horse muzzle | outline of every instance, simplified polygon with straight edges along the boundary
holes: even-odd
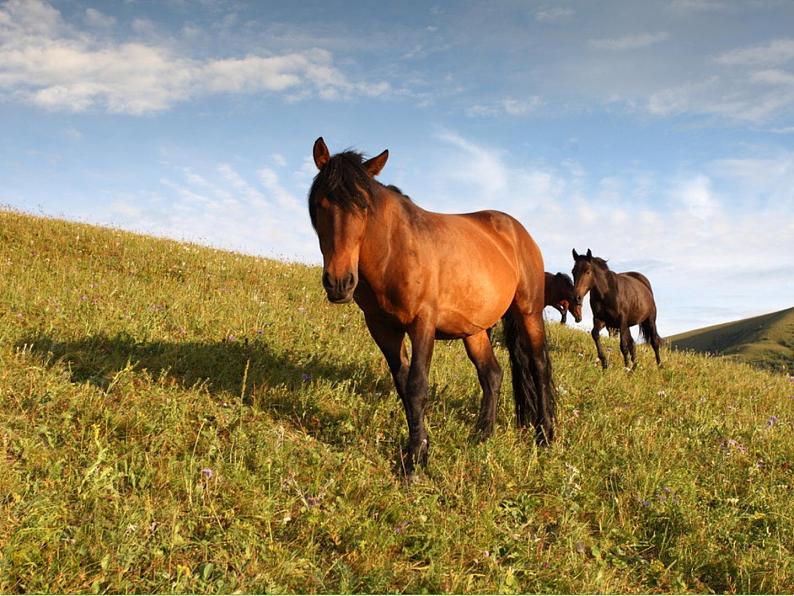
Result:
[[[322,284],[326,292],[329,301],[336,304],[344,304],[352,301],[354,292],[358,282],[357,275],[351,271],[340,278],[332,277],[325,271],[322,277]]]

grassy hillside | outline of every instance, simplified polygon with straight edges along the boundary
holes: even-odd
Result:
[[[613,367],[602,373],[588,335],[550,323],[549,332],[559,398],[559,442],[541,453],[514,428],[511,393],[507,374],[494,438],[479,444],[472,435],[480,388],[460,342],[441,342],[435,351],[428,416],[432,445],[430,466],[415,485],[405,486],[393,469],[407,428],[383,360],[366,332],[358,308],[327,305],[320,288],[320,270],[86,226],[0,211],[0,592],[670,592],[791,592],[794,588],[794,493],[792,489],[794,388],[788,377],[693,354],[663,352],[666,368],[658,370],[646,346],[639,346],[641,366],[634,374],[622,369],[617,343],[606,339]],[[507,369],[506,352],[500,347],[497,356]]]
[[[737,321],[690,331],[668,338],[669,345],[677,349],[730,356],[734,359],[756,365],[794,374],[794,307],[780,311]]]

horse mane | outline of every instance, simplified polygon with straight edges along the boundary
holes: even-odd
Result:
[[[372,178],[363,165],[364,157],[361,153],[351,150],[346,150],[331,157],[323,168],[315,177],[309,192],[309,209],[312,225],[316,227],[316,202],[320,196],[325,196],[328,200],[346,210],[364,210],[372,206]]]
[[[405,199],[410,202],[413,203],[412,199],[407,195],[398,187],[396,185],[390,184],[385,187],[395,192],[400,195]]]
[[[559,272],[555,274],[555,277],[560,278],[564,280],[573,287],[573,280],[570,275],[569,275],[565,273]]]
[[[592,257],[591,262],[597,265],[601,268],[607,271],[611,271],[608,265],[607,260],[604,259],[599,257]]]

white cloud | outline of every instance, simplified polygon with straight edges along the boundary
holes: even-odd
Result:
[[[80,111],[94,107],[122,113],[141,114],[164,110],[179,102],[212,93],[290,93],[290,100],[315,94],[325,99],[337,99],[356,95],[377,96],[390,92],[387,82],[352,82],[334,65],[332,55],[327,50],[313,49],[279,55],[251,55],[241,58],[198,60],[178,54],[164,44],[136,42],[113,43],[73,30],[50,5],[39,0],[14,1],[0,7],[0,91],[15,97],[49,109]],[[141,22],[136,30],[150,36],[154,35],[151,23]],[[102,20],[101,12],[95,11],[85,16],[97,22]]]
[[[306,262],[317,262],[319,255],[316,239],[309,223],[308,212],[280,182],[276,174],[266,168],[258,173],[266,191],[262,192],[230,163],[221,163],[213,170],[197,173],[191,168],[179,168],[173,172],[174,176],[160,180],[163,191],[153,196],[115,196],[104,213],[92,215],[92,219],[152,234],[202,243],[217,247],[278,258],[297,259]]]
[[[509,97],[490,103],[478,103],[471,107],[467,111],[467,115],[472,116],[494,117],[503,115],[514,116],[521,116],[533,112],[543,105],[543,99],[539,96],[534,95],[523,99],[517,99]]]
[[[591,39],[588,44],[595,49],[621,51],[643,48],[657,44],[669,38],[668,32],[659,32],[657,33],[645,33],[622,36],[617,38]]]
[[[721,64],[728,65],[742,65],[747,66],[770,65],[779,65],[794,60],[794,39],[791,38],[775,39],[767,43],[750,47],[734,49],[723,53],[716,57],[715,61]]]
[[[116,25],[116,20],[113,16],[106,15],[98,10],[93,8],[89,8],[85,10],[84,19],[87,24],[92,27],[109,29]]]
[[[416,191],[413,198],[424,208],[463,211],[494,207],[518,217],[540,245],[548,271],[571,271],[571,247],[581,251],[591,248],[596,255],[608,258],[615,271],[640,270],[649,275],[657,297],[661,333],[666,335],[699,325],[715,323],[787,307],[779,290],[794,276],[794,254],[790,249],[794,236],[794,156],[788,152],[761,158],[740,157],[708,163],[703,170],[688,171],[669,181],[647,173],[621,171],[600,180],[590,181],[586,172],[574,179],[564,170],[542,165],[510,165],[507,153],[475,143],[451,131],[438,136],[442,143],[441,158],[435,158],[426,200]],[[650,196],[647,184],[649,179],[655,180]],[[772,267],[769,255],[777,255]],[[456,183],[462,179],[466,192]]]
[[[668,6],[672,11],[683,15],[687,15],[691,13],[717,11],[726,9],[726,4],[720,0],[672,0]]]
[[[573,16],[575,12],[571,7],[554,6],[552,7],[545,7],[540,9],[535,12],[535,20],[539,22],[557,22],[566,20]]]

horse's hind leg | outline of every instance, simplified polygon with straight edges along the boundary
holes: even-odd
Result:
[[[554,437],[555,399],[552,381],[551,364],[548,355],[542,310],[532,313],[521,312],[515,303],[505,317],[506,338],[510,352],[514,395],[516,405],[517,423],[519,427],[525,426],[528,418],[534,426],[536,442],[540,445],[550,444]]]
[[[483,391],[481,405],[476,427],[483,438],[487,437],[492,434],[495,422],[498,398],[503,376],[502,370],[494,354],[488,333],[484,331],[477,334],[463,339],[467,354],[477,369],[478,379]]]
[[[661,341],[657,331],[655,319],[655,315],[653,315],[645,322],[644,327],[645,334],[647,339],[650,343],[654,351],[656,360],[658,366],[662,367],[659,350]]]
[[[630,329],[627,324],[622,324],[620,328],[620,346],[624,361],[625,368],[630,368],[630,363],[629,356],[633,364],[631,368],[635,368],[637,364],[636,353],[636,349]]]

